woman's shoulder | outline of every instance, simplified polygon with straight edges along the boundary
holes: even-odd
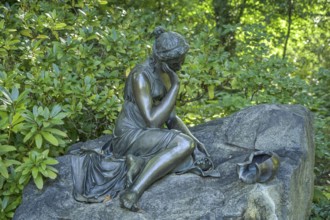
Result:
[[[144,62],[136,65],[132,71],[132,73],[142,73],[151,72],[152,70],[152,68],[150,64],[149,60],[148,60]]]
[[[152,70],[150,66],[147,61],[141,64],[136,65],[133,70],[132,70],[130,74],[133,79],[145,79],[149,80],[151,73],[152,75]]]

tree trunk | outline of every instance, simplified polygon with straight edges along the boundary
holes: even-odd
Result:
[[[223,46],[225,51],[229,52],[232,56],[235,52],[236,45],[235,34],[235,30],[227,30],[228,26],[232,26],[237,24],[240,23],[240,19],[243,15],[246,3],[246,0],[243,0],[239,7],[233,7],[231,4],[230,0],[213,0],[213,7],[215,16],[216,26],[217,31],[219,36],[221,45]]]

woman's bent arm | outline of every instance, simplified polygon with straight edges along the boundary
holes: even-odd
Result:
[[[192,134],[188,128],[181,119],[175,113],[175,111],[173,111],[170,116],[168,121],[166,123],[168,128],[171,129],[175,129],[180,131],[189,136],[196,142],[198,150],[205,154],[207,157],[211,157],[210,156],[203,143],[202,143]]]
[[[150,84],[146,77],[140,72],[136,72],[133,77],[133,88],[135,99],[143,117],[148,127],[161,127],[168,119],[171,113],[174,108],[176,99],[179,89],[179,82],[173,84],[168,92],[162,100],[157,106],[153,106],[153,101],[151,95],[151,89]]]

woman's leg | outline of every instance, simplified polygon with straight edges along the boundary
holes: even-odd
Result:
[[[120,197],[121,206],[131,210],[136,211],[136,204],[138,200],[142,195],[145,190],[153,183],[170,172],[181,163],[186,158],[191,155],[195,147],[194,141],[189,137],[183,134],[179,134],[170,142],[168,148],[159,153],[150,159],[140,174],[134,182]]]
[[[143,167],[145,162],[141,157],[137,157],[131,154],[130,154],[126,156],[126,163],[128,171],[127,170],[126,188],[130,187],[133,183],[133,181],[138,174],[139,174]]]

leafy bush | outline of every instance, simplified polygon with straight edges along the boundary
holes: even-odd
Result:
[[[114,123],[121,108],[125,78],[132,68],[151,53],[153,40],[151,34],[155,26],[161,25],[185,35],[191,46],[184,68],[179,74],[181,85],[176,109],[188,125],[193,125],[230,114],[245,107],[261,103],[298,103],[309,107],[316,115],[316,183],[313,214],[314,219],[326,218],[329,197],[329,102],[330,68],[326,61],[329,53],[326,40],[329,36],[324,4],[304,4],[299,1],[295,3],[296,10],[289,43],[284,54],[283,45],[287,36],[287,15],[282,6],[287,9],[286,1],[275,1],[257,2],[254,8],[254,1],[200,1],[194,0],[172,1],[139,1],[64,0],[60,1],[8,0],[0,6],[0,179],[0,218],[10,219],[19,204],[23,187],[32,179],[38,188],[42,188],[45,180],[56,178],[57,172],[52,166],[56,163],[55,157],[63,155],[72,143],[95,138],[105,133],[112,133]],[[219,2],[232,9],[225,20],[220,20],[216,9]]]

